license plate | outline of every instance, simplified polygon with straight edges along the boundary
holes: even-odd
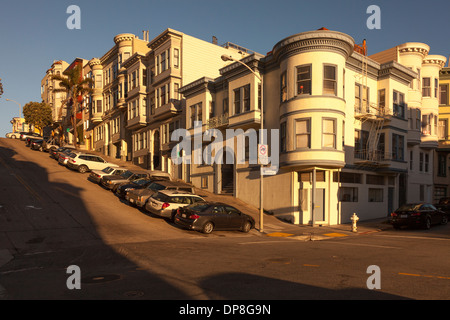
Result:
[[[404,214],[400,215],[400,218],[408,218],[408,215]]]

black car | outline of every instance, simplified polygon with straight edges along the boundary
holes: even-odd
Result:
[[[33,139],[30,144],[30,148],[34,150],[44,151],[43,150],[43,144],[44,140],[42,139],[37,140]]]
[[[441,210],[437,209],[434,205],[427,203],[412,203],[403,205],[396,210],[391,214],[391,222],[394,228],[398,229],[403,226],[416,227],[421,227],[425,229],[429,229],[432,225],[437,224],[447,224],[448,220],[448,215]]]
[[[131,190],[141,189],[145,188],[153,182],[155,180],[151,180],[148,178],[142,178],[130,182],[130,183],[121,184],[116,190],[116,195],[121,198],[125,198],[127,192]]]
[[[38,140],[42,140],[42,137],[26,137],[25,140],[25,145],[28,147],[30,147],[32,142]]]
[[[56,160],[59,160],[59,154],[67,150],[72,150],[73,152],[74,148],[72,147],[60,147],[58,148],[54,148],[50,149],[50,153],[49,151],[50,157],[51,157]]]
[[[244,232],[248,232],[255,226],[255,222],[252,217],[241,212],[237,209],[229,205],[218,202],[202,202],[182,207],[178,209],[174,220],[176,224],[182,227],[203,232],[204,233],[208,234],[215,230],[239,230]]]

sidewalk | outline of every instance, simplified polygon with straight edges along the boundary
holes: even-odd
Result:
[[[209,201],[216,201],[225,203],[235,207],[254,218],[255,222],[255,230],[251,231],[258,235],[270,237],[288,237],[292,239],[308,241],[313,240],[323,240],[341,237],[356,236],[387,230],[393,228],[387,217],[378,219],[357,222],[357,231],[352,233],[352,226],[350,222],[344,224],[329,226],[323,226],[317,225],[313,227],[310,225],[297,225],[283,221],[272,215],[264,214],[263,219],[263,232],[260,232],[260,217],[259,209],[248,204],[241,200],[229,195],[223,195],[212,193],[200,188],[196,188],[196,193]],[[93,151],[85,151],[85,152],[98,155],[102,157],[107,161],[123,166],[143,170],[141,167],[133,164],[129,161],[124,161],[114,157],[106,156],[99,152]]]

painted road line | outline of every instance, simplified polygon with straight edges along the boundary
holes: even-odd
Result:
[[[266,236],[273,237],[290,237],[294,235],[294,234],[285,233],[281,232],[274,232],[272,233],[266,234]]]
[[[347,237],[348,235],[340,233],[329,233],[327,234],[323,234],[324,236],[333,237]]]
[[[418,274],[402,273],[397,273],[400,275],[408,276],[419,277],[430,278],[434,278],[441,279],[450,280],[450,277],[439,276],[431,275],[422,275]]]

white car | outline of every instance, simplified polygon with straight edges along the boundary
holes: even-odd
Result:
[[[102,170],[108,167],[118,167],[118,165],[108,162],[99,156],[91,154],[81,153],[76,154],[72,152],[69,156],[67,163],[67,167],[72,169],[77,170],[81,173],[84,173],[91,170]]]
[[[145,209],[150,212],[156,215],[173,220],[175,214],[177,209],[194,203],[201,202],[206,202],[203,198],[197,195],[190,193],[182,192],[175,190],[161,190],[151,196],[148,200],[145,205]]]
[[[16,139],[20,139],[20,137],[21,133],[19,132],[15,132],[13,133],[7,133],[6,136],[7,138]]]

